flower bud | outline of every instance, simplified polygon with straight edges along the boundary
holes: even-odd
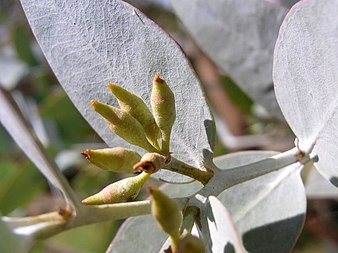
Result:
[[[179,238],[180,234],[179,230],[182,220],[182,215],[179,207],[176,201],[170,198],[155,187],[149,187],[149,191],[152,197],[151,204],[151,210],[152,214],[157,221],[161,227],[163,231],[170,235],[173,241],[175,241]]]
[[[159,128],[156,123],[154,117],[145,103],[141,98],[134,94],[130,92],[115,84],[107,84],[112,93],[114,94],[118,101],[120,108],[132,115],[136,119],[140,122],[149,141],[159,150],[160,148],[161,133]]]
[[[120,203],[130,201],[134,199],[138,194],[140,190],[144,184],[151,175],[147,173],[143,172],[138,175],[133,177],[129,177],[116,182],[109,185],[102,190],[96,194],[89,197],[83,200],[82,199],[82,203],[88,205],[96,205],[107,204]]]
[[[120,173],[134,173],[133,165],[139,161],[140,161],[141,157],[138,153],[132,150],[127,149],[119,147],[113,148],[106,148],[102,149],[92,150],[87,149],[87,150],[80,153],[89,161],[102,169]]]
[[[169,152],[170,136],[173,125],[176,118],[175,104],[175,100],[174,95],[172,91],[165,81],[163,80],[156,74],[153,80],[153,86],[151,96],[151,104],[155,120],[161,131],[162,135],[162,151]]]
[[[181,253],[205,253],[205,246],[203,240],[200,239],[190,234],[186,234],[184,237],[179,240],[178,247],[178,252]]]
[[[131,144],[136,145],[150,152],[157,151],[148,141],[146,137],[142,126],[135,118],[125,111],[109,105],[99,102],[95,100],[91,100],[91,105],[94,109],[97,112],[103,117],[104,117],[109,126],[111,130]]]
[[[146,172],[150,174],[152,174],[156,172],[160,169],[164,167],[169,161],[167,160],[170,160],[166,157],[157,153],[147,153],[142,157],[140,161],[133,166],[133,169],[139,169]]]

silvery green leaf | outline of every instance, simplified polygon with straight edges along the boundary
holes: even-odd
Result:
[[[40,171],[48,180],[51,184],[61,191],[67,202],[74,207],[77,203],[73,192],[68,183],[53,161],[47,156],[41,144],[33,134],[27,123],[19,110],[9,94],[0,88],[0,121],[1,123],[12,137],[18,145],[27,156],[36,166]]]
[[[149,106],[153,75],[157,72],[168,84],[174,92],[176,103],[177,117],[173,129],[171,141],[171,151],[175,157],[197,167],[204,160],[210,159],[208,155],[213,145],[213,124],[210,112],[196,77],[179,46],[162,30],[158,26],[136,9],[126,3],[117,0],[107,1],[100,0],[90,1],[63,1],[21,0],[22,4],[33,31],[51,67],[68,95],[81,113],[109,146],[117,146],[130,147],[126,142],[111,132],[102,118],[90,108],[89,101],[95,99],[110,104],[117,105],[117,101],[110,93],[107,87],[108,82],[116,83],[142,97]],[[178,174],[174,179],[178,182],[180,178]]]
[[[309,173],[305,184],[306,194],[309,199],[318,199],[329,198],[333,198],[337,199],[338,197],[338,189],[321,176],[315,168],[313,168]]]
[[[209,196],[206,206],[206,214],[208,221],[208,227],[210,235],[211,241],[211,248],[212,252],[222,252],[229,253],[233,252],[240,253],[246,252],[243,246],[239,235],[226,208],[223,205],[215,196]]]
[[[337,129],[338,119],[338,87],[337,83],[338,77],[338,37],[337,24],[338,0],[327,1],[313,0],[307,0],[295,5],[288,14],[281,28],[276,45],[274,60],[274,74],[275,90],[278,102],[287,121],[298,139],[298,147],[305,152],[311,152],[311,156],[318,155],[319,161],[314,165],[324,177],[338,187],[338,169],[336,159],[338,152],[338,133]]]
[[[306,199],[305,192],[300,175],[301,165],[295,164],[254,179],[230,188],[219,195],[218,198],[228,210],[233,220],[241,235],[245,247],[249,252],[266,253],[272,252],[277,253],[289,252],[296,241],[303,226],[306,209]],[[228,169],[237,166],[248,164],[274,155],[277,152],[263,151],[249,151],[247,152],[241,152],[216,158],[215,163],[220,169]]]
[[[198,0],[171,0],[174,9],[180,19],[200,46],[216,63],[223,70],[250,96],[258,103],[262,105],[276,116],[283,118],[276,102],[272,84],[272,69],[273,51],[279,28],[285,15],[287,10],[279,5],[274,3],[262,0],[216,0],[212,1]]]
[[[158,252],[161,248],[163,244],[167,239],[168,235],[164,233],[156,222],[152,215],[147,215],[134,218],[129,218],[120,228],[114,239],[105,253],[132,253],[136,252],[141,253]]]

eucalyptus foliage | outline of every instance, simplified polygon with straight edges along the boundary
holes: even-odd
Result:
[[[192,234],[203,240],[206,252],[289,252],[295,244],[302,229],[306,212],[306,194],[300,172],[306,167],[314,167],[331,184],[338,187],[338,170],[335,158],[338,154],[337,115],[338,81],[338,33],[337,26],[338,1],[305,0],[293,6],[289,12],[275,1],[256,0],[194,1],[171,0],[176,13],[200,45],[219,66],[240,85],[242,89],[280,118],[284,117],[296,136],[295,147],[282,153],[271,151],[245,151],[218,157],[213,156],[215,129],[212,117],[197,78],[179,45],[157,25],[134,7],[122,1],[86,1],[20,0],[33,32],[47,60],[63,88],[82,115],[109,146],[131,148],[143,155],[145,151],[128,143],[110,130],[102,118],[90,108],[89,101],[97,100],[107,104],[117,106],[117,101],[107,87],[107,83],[116,83],[143,99],[150,109],[152,80],[156,73],[165,80],[175,99],[176,117],[171,134],[169,151],[164,154],[167,159],[161,170],[151,175],[169,183],[162,190],[176,200],[183,216],[180,232]],[[145,200],[103,205],[83,206],[57,166],[48,157],[6,91],[0,90],[0,121],[22,149],[51,184],[62,193],[66,203],[57,211],[33,217],[2,217],[1,230],[11,243],[11,249],[24,252],[37,241],[78,226],[105,221],[127,218],[106,252],[162,252],[172,245],[169,236],[162,231],[151,215],[150,200]],[[3,222],[10,227],[14,235],[9,234]],[[325,192],[329,188],[324,186],[320,191]],[[14,245],[19,238],[22,244]]]

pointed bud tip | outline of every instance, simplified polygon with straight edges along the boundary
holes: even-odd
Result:
[[[90,197],[83,199],[81,202],[82,204],[87,205],[92,205],[91,201],[91,197]]]
[[[88,149],[80,153],[82,155],[87,159],[89,160],[90,158],[90,150]]]
[[[147,189],[150,195],[151,194],[152,196],[153,193],[157,188],[153,186],[149,186]]]
[[[109,89],[113,92],[115,89],[119,87],[119,85],[111,83],[110,83],[107,85]]]
[[[98,102],[97,100],[90,100],[90,105],[93,107],[97,106]]]
[[[164,80],[160,78],[161,77],[157,74],[155,74],[154,79],[153,78],[154,82],[160,83],[164,83]]]

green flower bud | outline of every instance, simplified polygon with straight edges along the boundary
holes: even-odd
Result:
[[[151,210],[152,214],[159,224],[163,231],[170,235],[173,241],[178,241],[180,234],[179,230],[182,222],[182,215],[179,207],[176,201],[170,198],[155,187],[149,187],[149,191],[152,197],[151,204]]]
[[[121,109],[122,109],[130,114],[141,123],[147,137],[151,144],[159,150],[160,148],[161,133],[159,128],[156,123],[154,117],[145,103],[141,98],[134,94],[130,92],[115,84],[108,84],[108,86],[111,91],[117,99]]]
[[[169,152],[170,136],[173,125],[176,118],[175,101],[174,95],[172,91],[165,81],[163,80],[156,74],[153,80],[153,86],[151,96],[151,104],[155,120],[161,131],[162,135],[162,151]]]
[[[203,240],[200,239],[190,234],[186,234],[184,237],[179,240],[178,245],[178,252],[181,253],[205,253],[205,246]]]
[[[96,205],[107,204],[120,203],[130,201],[134,199],[138,194],[140,190],[144,184],[149,178],[150,174],[143,172],[136,176],[123,179],[109,185],[102,190],[96,194],[89,197],[83,200],[82,199],[82,203],[88,205]]]
[[[87,150],[80,153],[89,161],[102,169],[120,173],[134,173],[133,165],[139,161],[140,161],[141,157],[138,153],[132,150],[127,149],[119,147],[113,148],[106,148],[102,149],[92,150],[87,149]]]
[[[140,161],[133,166],[133,169],[139,169],[146,172],[150,174],[152,174],[156,172],[160,169],[164,167],[170,160],[168,158],[157,153],[147,153],[142,157]]]
[[[97,113],[98,112],[101,116],[103,116],[108,124],[110,129],[122,138],[131,144],[136,145],[150,152],[155,152],[156,150],[148,141],[145,134],[142,126],[135,118],[125,111],[109,105],[99,102],[95,100],[91,100],[91,105]]]

